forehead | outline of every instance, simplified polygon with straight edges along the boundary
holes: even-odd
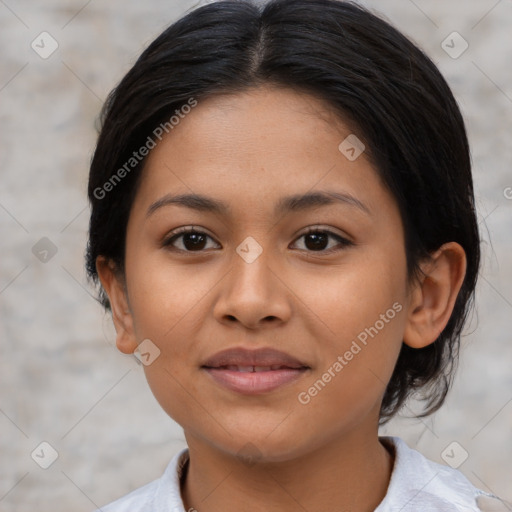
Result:
[[[365,196],[369,207],[383,193],[377,174],[364,153],[354,160],[350,160],[339,149],[341,142],[354,135],[350,127],[333,112],[326,103],[308,94],[283,88],[259,87],[242,93],[217,95],[201,101],[187,114],[182,116],[179,122],[150,153],[145,164],[137,201],[148,208],[167,193],[207,195],[215,197],[226,204],[225,213],[230,209],[231,202],[260,212],[270,202],[276,204],[281,197],[316,190],[334,190],[354,197]]]

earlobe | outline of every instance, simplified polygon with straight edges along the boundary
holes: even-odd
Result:
[[[414,285],[408,306],[407,321],[403,340],[405,344],[413,348],[422,348],[434,342],[446,326],[452,313],[456,299],[462,285],[465,276],[467,263],[464,249],[457,242],[450,242],[445,244],[434,253],[431,260],[422,266],[424,276]]]
[[[116,346],[122,352],[128,354],[132,354],[138,346],[135,335],[132,316],[128,302],[124,283],[121,277],[116,271],[114,263],[102,256],[98,256],[96,260],[96,267],[99,278],[103,287],[109,298],[112,312],[112,316],[116,332]]]

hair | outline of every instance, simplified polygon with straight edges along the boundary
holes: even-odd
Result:
[[[420,264],[445,242],[456,241],[466,252],[466,274],[447,325],[432,344],[418,350],[403,344],[393,374],[384,393],[379,422],[384,424],[397,413],[412,394],[422,395],[423,412],[416,417],[425,417],[440,408],[452,383],[459,353],[461,333],[472,305],[480,261],[480,241],[475,211],[469,147],[463,118],[448,84],[432,61],[411,41],[383,19],[355,3],[336,0],[272,0],[260,5],[247,1],[227,0],[208,4],[189,12],[170,26],[151,43],[108,97],[100,114],[101,129],[91,163],[88,190],[91,212],[86,258],[87,277],[97,286],[96,258],[101,255],[113,262],[120,275],[124,275],[125,236],[128,218],[145,161],[145,157],[114,183],[112,179],[155,130],[192,97],[197,101],[218,94],[236,94],[261,85],[284,87],[309,94],[329,105],[342,121],[355,128],[379,177],[397,202],[403,222],[408,279],[421,276]],[[108,297],[100,286],[98,301],[109,311]]]

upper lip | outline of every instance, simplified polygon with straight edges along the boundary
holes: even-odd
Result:
[[[271,348],[249,349],[241,347],[234,347],[218,352],[206,360],[202,366],[211,368],[227,366],[260,366],[265,367],[278,365],[290,368],[302,368],[308,366],[292,356],[284,352]]]

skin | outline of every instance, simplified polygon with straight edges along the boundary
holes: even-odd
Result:
[[[240,93],[203,99],[149,155],[128,221],[124,277],[118,273],[111,262],[99,256],[97,267],[102,284],[111,301],[119,351],[132,354],[142,340],[149,339],[160,349],[160,356],[144,369],[150,388],[165,411],[183,427],[191,457],[182,493],[186,511],[192,506],[199,511],[306,511],[344,510],[373,511],[385,496],[394,461],[393,456],[378,439],[379,411],[385,387],[391,376],[402,342],[418,349],[432,343],[448,322],[465,273],[466,261],[462,247],[454,242],[443,245],[423,267],[425,276],[410,283],[407,278],[403,226],[397,205],[364,154],[350,162],[337,147],[353,131],[316,98],[287,89],[263,86]],[[289,353],[311,367],[299,380],[262,395],[245,396],[219,386],[200,367],[207,357],[233,345],[254,348],[270,346]],[[351,345],[358,334],[374,324],[396,301],[403,307],[306,406],[296,397],[315,383]],[[319,190],[349,193],[367,206],[369,214],[343,202],[275,216],[274,205],[281,197]],[[148,207],[167,194],[193,193],[225,201],[232,210],[226,214],[199,211],[177,205],[163,206],[147,217]],[[174,229],[188,225],[209,236],[198,250],[183,236],[174,240],[174,247],[162,245]],[[317,249],[304,233],[310,225],[346,238],[354,245],[344,246],[333,236]],[[235,250],[250,235],[262,247],[262,253],[249,264]],[[249,442],[257,448],[257,459],[249,465],[238,454]]]

